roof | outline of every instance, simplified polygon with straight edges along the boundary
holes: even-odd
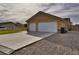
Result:
[[[75,24],[75,26],[79,26],[79,24]]]
[[[4,22],[0,23],[1,24],[6,24],[10,23],[15,24],[12,22]]]
[[[60,18],[60,17],[53,15],[52,15],[48,13],[42,12],[44,11],[40,11],[38,12],[30,18],[27,20],[25,21],[27,22],[33,18],[37,15],[42,14],[46,14],[50,16],[57,17],[55,18]],[[61,17],[61,19],[62,19],[62,18]]]

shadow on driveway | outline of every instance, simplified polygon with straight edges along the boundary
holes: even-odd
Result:
[[[29,32],[26,34],[38,37],[42,37],[52,33],[49,32]]]

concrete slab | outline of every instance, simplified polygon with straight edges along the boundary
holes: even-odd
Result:
[[[47,32],[49,33],[43,32],[31,32],[27,33],[26,31],[22,31],[24,32],[10,34],[4,35],[0,35],[0,51],[5,52],[3,53],[9,54],[16,50],[21,48],[25,46],[40,40],[53,34],[55,33],[51,33]]]

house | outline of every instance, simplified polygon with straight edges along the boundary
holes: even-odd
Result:
[[[32,16],[30,19],[26,20],[27,24],[27,27],[28,31],[35,31],[39,32],[37,31],[42,32],[56,32],[60,30],[62,28],[60,27],[65,27],[65,23],[64,23],[63,19],[57,16],[52,15],[41,11],[39,11],[39,12]]]
[[[3,22],[1,23],[0,24],[0,30],[13,30],[23,27],[20,23],[7,22]]]
[[[12,22],[2,22],[1,24],[0,22],[0,27],[3,27],[1,28],[0,29],[1,30],[11,30],[15,29],[15,24]]]
[[[71,30],[72,24],[71,20],[69,19],[71,18],[63,18],[64,24],[65,22],[65,27],[67,30]]]
[[[79,24],[74,24],[76,25],[72,25],[72,31],[79,31]]]

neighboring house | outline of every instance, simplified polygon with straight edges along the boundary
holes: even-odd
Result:
[[[72,24],[71,20],[69,19],[71,18],[63,18],[65,24],[65,28],[68,30],[71,30]]]
[[[0,28],[0,30],[11,30],[15,29],[15,24],[11,22],[2,22],[4,23],[0,23],[0,27],[4,27],[2,28]]]
[[[60,27],[65,27],[65,23],[64,23],[63,19],[57,16],[52,15],[41,11],[40,11],[34,15],[29,19],[25,22],[27,22],[27,27],[28,31],[33,31],[46,32],[56,32],[62,28]]]
[[[79,24],[74,24],[76,25],[72,25],[72,31],[79,31]]]
[[[0,30],[14,30],[22,27],[23,26],[19,23],[7,22],[4,22],[0,23]]]

